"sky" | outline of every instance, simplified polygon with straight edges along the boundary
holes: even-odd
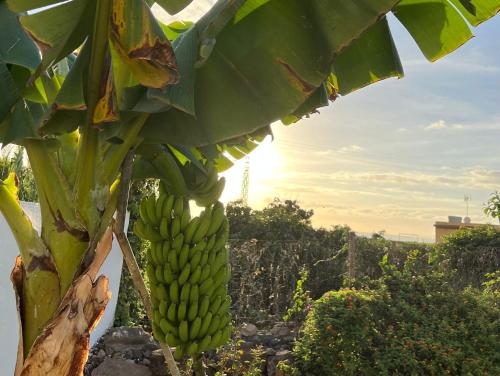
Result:
[[[361,233],[384,231],[393,237],[411,240],[434,240],[434,221],[445,220],[448,215],[466,216],[464,195],[470,195],[469,214],[473,222],[491,222],[481,211],[490,193],[499,188],[500,174],[498,140],[500,133],[500,25],[500,15],[474,29],[475,38],[450,55],[432,64],[425,59],[410,36],[394,17],[390,17],[391,30],[405,70],[405,78],[386,80],[340,98],[318,114],[286,128],[280,123],[273,124],[274,141],[266,140],[250,157],[249,205],[261,209],[275,197],[298,200],[302,207],[314,210],[313,225],[325,227],[346,224]],[[245,162],[241,161],[225,174],[228,182],[223,197],[224,201],[239,199]],[[178,15],[178,19],[195,19],[213,4],[212,0],[195,0],[192,5]],[[169,20],[167,15],[157,8],[155,12],[164,22]]]

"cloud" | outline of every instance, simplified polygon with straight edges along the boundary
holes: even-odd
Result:
[[[400,127],[402,128],[399,128],[395,131],[398,133],[403,133],[408,131],[408,129],[404,127]]]
[[[339,153],[345,154],[346,153],[351,153],[360,152],[364,150],[364,148],[358,145],[354,144],[351,145],[347,146],[346,146],[339,149],[338,152]]]
[[[434,130],[447,128],[447,125],[445,121],[444,120],[440,120],[435,122],[434,122],[424,127],[425,130]]]

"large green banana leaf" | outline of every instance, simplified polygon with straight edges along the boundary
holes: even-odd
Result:
[[[147,139],[185,145],[201,145],[217,143],[258,130],[287,115],[294,114],[307,100],[309,111],[323,105],[328,94],[318,95],[329,76],[339,94],[345,94],[384,78],[403,75],[403,70],[384,15],[391,10],[411,34],[426,57],[433,61],[454,50],[473,36],[464,18],[476,24],[494,15],[500,7],[500,1],[405,0],[401,1],[379,0],[330,1],[314,0],[248,1],[216,37],[215,47],[203,66],[193,71],[195,82],[192,90],[184,93],[186,98],[192,93],[192,107],[187,110],[181,106],[169,111],[152,115],[143,133]],[[203,23],[195,25],[201,35]],[[167,92],[164,100],[172,101]]]
[[[257,141],[270,131],[269,125],[279,119],[292,122],[324,105],[331,99],[388,77],[402,77],[403,70],[385,15],[391,11],[410,33],[426,57],[433,61],[453,51],[472,37],[471,28],[496,14],[500,8],[499,0],[221,0],[195,24],[161,25],[163,33],[144,6],[143,0],[114,0],[116,5],[138,8],[137,12],[122,12],[127,25],[122,34],[112,34],[113,74],[121,113],[130,112],[151,113],[142,134],[146,142],[167,143],[185,147],[198,147],[207,154],[225,151],[237,158],[251,150]],[[74,111],[85,110],[85,70],[71,74],[63,84],[56,65],[69,53],[82,46],[88,33],[87,27],[92,24],[94,0],[74,0],[39,12],[19,13],[21,22],[16,24],[14,12],[23,12],[52,5],[54,0],[8,0],[0,2],[0,20],[6,19],[10,23],[0,22],[4,37],[0,39],[0,142],[7,142],[26,137],[39,137],[41,124],[45,136],[75,129],[81,117]],[[164,38],[176,39],[173,43],[180,79],[176,85],[163,86],[176,80],[166,77],[172,72],[173,65],[158,65],[157,55],[150,55],[147,62],[135,52],[135,46],[142,41],[141,30],[147,25],[161,45],[165,45]],[[165,0],[157,2],[173,14],[189,4],[190,0]],[[14,114],[22,108],[30,108],[36,115],[23,125],[12,121]],[[114,139],[129,122],[114,121],[102,135]],[[49,78],[59,77],[62,88],[58,96],[49,79],[35,84],[45,71],[49,72]],[[157,68],[164,69],[165,79],[159,85],[149,84]],[[20,66],[32,75],[30,80],[20,79],[13,66]],[[85,67],[86,63],[77,61],[74,68]],[[133,62],[126,60],[131,56],[140,57]],[[135,14],[141,14],[141,21],[133,18]],[[20,25],[32,36],[27,38]],[[37,56],[37,47],[43,54]]]

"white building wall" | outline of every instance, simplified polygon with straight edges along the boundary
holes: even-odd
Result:
[[[18,339],[18,330],[15,303],[15,299],[10,279],[10,273],[14,264],[16,255],[19,253],[16,242],[3,216],[0,213],[0,328],[0,376],[6,376],[13,375],[16,358]],[[91,344],[95,343],[113,323],[118,296],[123,258],[117,242],[113,239],[113,245],[110,254],[101,269],[101,273],[109,278],[109,288],[112,294],[112,297],[100,322],[91,335]],[[35,228],[40,231],[41,223],[39,205],[32,203],[24,203],[23,201],[22,205],[26,212],[30,217]]]

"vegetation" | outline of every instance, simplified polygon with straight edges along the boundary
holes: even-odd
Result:
[[[497,219],[498,219],[500,223],[500,194],[497,190],[491,194],[489,199],[485,205],[484,209],[484,213],[487,215]]]
[[[469,286],[480,289],[486,280],[486,274],[500,270],[500,232],[492,226],[481,226],[479,227],[462,229],[446,237],[443,243],[436,246],[433,254],[432,261],[439,265],[440,269],[449,274],[450,281],[456,289],[462,289]]]
[[[296,343],[295,352],[298,367],[303,375],[390,375],[431,374],[498,374],[500,370],[500,309],[498,297],[471,289],[460,291],[453,289],[442,275],[435,272],[421,273],[420,268],[413,268],[413,259],[409,259],[402,271],[384,261],[382,267],[383,273],[380,279],[371,281],[359,288],[347,288],[326,293],[322,298],[315,302],[307,318],[302,338]]]

